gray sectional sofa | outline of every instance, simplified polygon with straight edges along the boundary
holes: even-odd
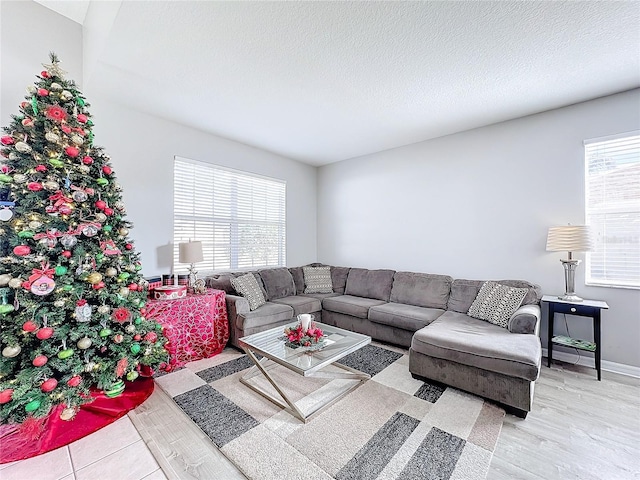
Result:
[[[333,293],[319,294],[305,294],[303,267],[263,269],[253,272],[268,302],[251,312],[247,300],[236,293],[231,284],[231,279],[248,272],[229,272],[206,277],[208,287],[225,290],[230,324],[230,343],[238,348],[238,338],[289,323],[300,313],[312,313],[318,321],[368,335],[377,340],[409,348],[409,368],[414,377],[433,380],[496,401],[523,418],[531,408],[535,381],[538,377],[541,363],[541,348],[539,334],[541,287],[524,281],[500,280],[500,284],[529,289],[521,306],[511,317],[507,329],[469,316],[467,312],[485,281],[454,279],[450,276],[388,270],[374,270],[331,266]]]

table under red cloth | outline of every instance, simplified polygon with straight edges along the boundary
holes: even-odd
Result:
[[[150,315],[164,327],[164,333],[170,343],[168,349],[171,354],[171,364],[174,369],[188,362],[214,356],[223,350],[229,338],[229,329],[224,291],[209,289],[205,294],[188,294],[186,298],[171,300],[150,300],[147,305]]]
[[[153,378],[140,378],[133,382],[125,382],[126,389],[119,397],[109,398],[101,391],[97,390],[90,392],[95,401],[83,405],[73,419],[67,421],[60,419],[60,414],[65,405],[57,405],[46,418],[27,421],[22,424],[14,424],[0,425],[0,463],[6,463],[28,458],[48,452],[84,437],[115,421],[142,403],[150,396],[154,389]]]

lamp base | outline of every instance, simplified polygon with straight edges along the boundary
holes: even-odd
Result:
[[[572,259],[571,257],[567,260],[562,259],[560,260],[563,265],[565,274],[565,294],[557,298],[569,302],[580,302],[584,300],[575,294],[575,272],[576,268],[581,262],[580,260]]]
[[[562,295],[558,296],[558,299],[568,302],[582,302],[583,300],[584,299],[574,294],[564,294],[566,295]]]

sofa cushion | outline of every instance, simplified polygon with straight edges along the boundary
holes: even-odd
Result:
[[[252,273],[248,273],[239,277],[231,279],[231,283],[235,290],[248,301],[250,309],[254,310],[265,303],[266,301],[263,291],[258,283],[256,276]]]
[[[266,326],[283,321],[289,320],[293,318],[293,309],[291,306],[278,303],[267,302],[256,309],[247,313],[243,313],[237,316],[236,321],[237,328],[244,331],[245,330],[253,328]]]
[[[337,313],[341,313],[364,319],[367,319],[369,308],[377,305],[381,305],[387,302],[379,300],[348,295],[343,295],[341,296],[325,298],[322,303],[323,309]]]
[[[453,279],[451,276],[407,272],[396,272],[394,276],[392,290],[391,289],[390,301],[395,303],[442,309],[446,309]]]
[[[370,307],[368,317],[372,322],[388,325],[410,331],[416,331],[429,324],[444,313],[444,310],[397,303],[389,303],[381,305]]]
[[[333,292],[344,295],[348,276],[350,269],[349,267],[337,267],[331,266],[331,275],[333,288]]]
[[[422,354],[482,369],[532,381],[537,380],[541,362],[541,349],[539,337],[535,335],[512,333],[505,329],[481,320],[472,318],[467,315],[451,311],[447,311],[429,325],[419,330],[414,334],[410,349]]]
[[[263,282],[267,295],[267,300],[271,301],[272,300],[281,298],[291,296],[296,294],[296,289],[293,277],[287,268],[267,268],[258,271]]]
[[[303,294],[303,296],[317,299],[321,301],[321,302],[326,298],[327,298],[339,296],[342,294],[337,293],[333,292],[335,293],[319,294],[321,293]]]
[[[233,295],[237,295],[237,292],[231,284],[231,279],[235,278],[239,276],[234,273],[228,272],[227,273],[223,273],[211,275],[206,277],[205,282],[206,286],[213,289],[222,290],[229,294]]]
[[[487,321],[491,323],[504,328],[508,328],[511,315],[519,308],[528,291],[526,288],[517,288],[508,286],[494,282],[489,281],[484,283],[469,310],[468,315],[474,318]]]
[[[321,311],[322,308],[320,300],[309,296],[299,295],[294,296],[289,296],[273,300],[274,303],[279,303],[291,306],[294,311],[293,315],[296,316],[302,314],[312,313]]]
[[[394,273],[396,273],[392,270],[372,270],[357,268],[351,268],[348,275],[345,291],[346,295],[369,298],[388,302],[390,297]]]
[[[476,280],[456,279],[452,281],[451,292],[446,309],[466,314],[471,306],[482,286],[486,282],[483,280]],[[542,297],[541,286],[520,280],[499,280],[498,283],[509,286],[519,288],[527,288],[528,291],[522,303],[523,305],[532,304],[538,304]]]
[[[306,266],[303,269],[305,288],[303,293],[333,293],[333,288],[330,270],[329,266],[314,267]]]

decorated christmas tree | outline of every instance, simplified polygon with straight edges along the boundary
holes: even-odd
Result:
[[[146,288],[139,272],[141,267],[129,236],[131,225],[125,218],[125,205],[108,156],[94,144],[93,125],[86,100],[73,82],[66,80],[55,55],[51,54],[51,63],[45,65],[36,83],[27,87],[27,96],[1,138],[2,154],[0,161],[0,320],[1,324],[0,409],[2,423],[22,422],[28,417],[44,417],[58,404],[62,419],[72,419],[82,404],[91,401],[90,388],[103,389],[108,396],[116,396],[125,389],[124,379],[131,381],[166,361],[165,338],[158,323],[145,317]]]

